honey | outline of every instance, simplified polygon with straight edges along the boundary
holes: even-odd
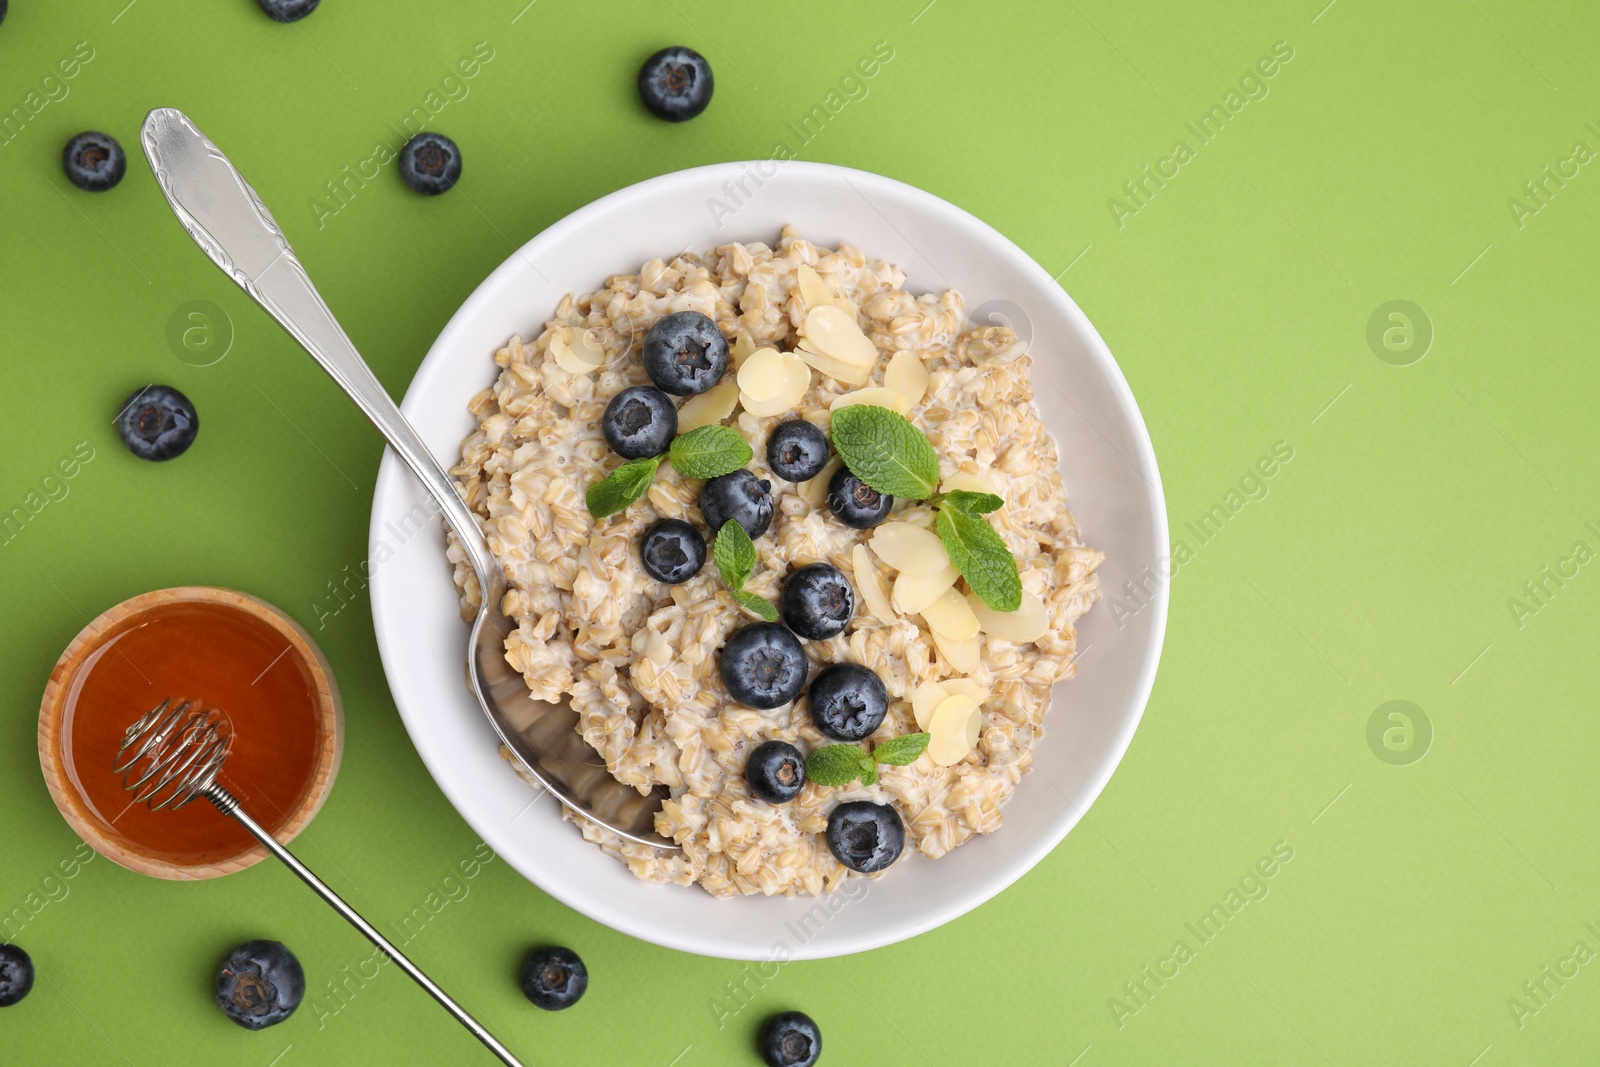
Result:
[[[113,769],[127,727],[164,700],[189,701],[222,711],[233,739],[219,779],[256,821],[276,834],[304,804],[317,783],[321,730],[316,679],[283,633],[266,620],[224,603],[184,601],[153,605],[122,620],[80,661],[66,688],[60,729],[62,770],[83,802],[93,827],[129,851],[177,865],[203,866],[241,855],[257,844],[238,824],[200,798],[178,810],[152,811],[132,799]]]

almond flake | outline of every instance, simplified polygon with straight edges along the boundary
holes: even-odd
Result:
[[[931,631],[934,644],[942,659],[955,671],[962,674],[976,673],[979,669],[981,653],[980,640],[975,636],[964,641],[960,641],[947,637],[936,631]]]
[[[893,625],[897,618],[890,604],[888,593],[865,545],[858,543],[852,549],[852,567],[856,586],[871,613],[886,625]]]
[[[959,575],[953,565],[947,563],[943,570],[931,575],[915,574],[903,571],[894,581],[891,602],[898,611],[906,615],[920,614],[932,603],[953,587]]]
[[[800,495],[814,509],[820,509],[825,506],[828,485],[832,477],[843,465],[842,457],[835,455],[815,477],[801,484],[799,488]]]
[[[735,369],[741,367],[745,359],[754,352],[757,348],[750,333],[746,330],[741,329],[737,332],[735,340],[730,347],[730,362]]]
[[[870,542],[874,553],[898,571],[927,575],[938,574],[951,565],[943,543],[936,534],[908,522],[892,521],[879,525],[873,532]]]
[[[975,638],[980,631],[978,619],[964,597],[954,587],[946,590],[920,613],[931,630],[955,641],[962,641]]]
[[[794,353],[811,366],[826,374],[850,385],[861,386],[870,381],[871,367],[855,367],[811,349],[803,340]]]
[[[981,706],[988,700],[991,694],[989,690],[979,685],[971,679],[958,677],[945,679],[940,683],[950,695],[962,694],[970,697]]]
[[[550,344],[550,351],[556,363],[569,373],[580,375],[592,373],[605,362],[605,349],[592,330],[579,330],[573,327],[564,327],[553,332]]]
[[[931,736],[927,751],[935,763],[941,766],[951,766],[962,761],[975,745],[981,724],[981,714],[977,703],[969,696],[955,694],[948,697],[937,706],[929,720],[928,731]]]
[[[882,387],[868,387],[840,395],[831,402],[830,411],[836,411],[841,408],[861,404],[886,408],[904,416],[909,406],[905,395],[896,390]]]
[[[805,363],[792,353],[780,353],[780,359],[784,374],[784,382],[776,396],[766,400],[758,400],[741,395],[741,404],[747,412],[757,416],[764,417],[782,414],[796,407],[810,387],[810,370]]]
[[[926,366],[918,354],[910,350],[902,349],[892,356],[885,370],[884,381],[885,386],[901,394],[908,408],[918,405],[926,395],[929,382],[929,376]]]
[[[996,638],[1020,644],[1036,641],[1048,631],[1050,623],[1048,613],[1042,601],[1026,589],[1023,588],[1019,608],[1011,612],[996,612],[974,594],[966,598],[982,632]]]
[[[683,434],[702,426],[720,423],[730,415],[738,404],[740,391],[737,381],[731,376],[726,376],[708,391],[688,398],[678,410],[678,433]]]
[[[765,347],[754,351],[740,367],[736,376],[739,389],[745,399],[757,401],[773,400],[784,391],[788,376],[782,356],[775,348]]]
[[[986,493],[1003,496],[992,480],[982,474],[956,473],[943,480],[939,491],[946,493],[957,491],[968,491]]]
[[[816,352],[850,366],[870,368],[877,360],[878,353],[875,345],[862,331],[853,316],[832,305],[810,308],[800,331],[808,346]]]
[[[930,680],[922,682],[913,692],[912,697],[913,713],[918,730],[927,730],[929,721],[937,707],[952,694],[945,684],[937,681]]]

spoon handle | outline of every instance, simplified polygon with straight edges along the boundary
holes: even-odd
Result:
[[[213,783],[202,795],[222,812],[232,817],[290,869],[331,907],[363,934],[386,956],[393,961],[508,1067],[523,1067],[520,1061],[489,1032],[338,895],[242,810],[238,800],[222,786]]]
[[[270,212],[228,158],[179,109],[159,108],[149,112],[141,131],[141,142],[159,186],[181,224],[209,258],[293,336],[351,398],[430,494],[461,544],[485,591],[497,571],[477,524],[446,473],[368,367],[315,288]]]

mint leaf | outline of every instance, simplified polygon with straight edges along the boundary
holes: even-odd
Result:
[[[1016,611],[1020,605],[1021,585],[1016,561],[999,535],[985,518],[966,513],[949,501],[940,501],[935,520],[935,530],[942,541],[953,564],[975,593],[992,609],[1003,612]]]
[[[675,438],[669,447],[668,457],[675,470],[683,477],[697,479],[709,479],[744,467],[753,457],[752,447],[737,430],[731,427],[713,424],[699,427]]]
[[[833,445],[851,473],[878,492],[910,499],[924,499],[934,495],[939,479],[938,458],[925,436],[905,417],[887,409],[858,403],[833,412],[831,423]]]
[[[946,501],[963,512],[974,515],[984,514],[998,510],[1005,504],[1002,498],[994,494],[963,490],[954,490],[940,495],[940,502]]]
[[[779,616],[777,608],[770,600],[750,592],[736,589],[731,594],[735,601],[742,607],[768,622],[776,622]]]
[[[863,765],[870,762],[867,756],[858,746],[850,744],[835,744],[817,748],[811,753],[806,762],[807,779],[823,786],[843,786],[855,781],[862,776]]]
[[[734,591],[740,590],[752,572],[757,561],[756,549],[744,528],[736,520],[727,520],[716,534],[713,549],[713,560],[726,584]]]
[[[922,753],[929,743],[931,735],[925,732],[919,732],[892,738],[875,747],[871,757],[875,762],[896,766],[905,766],[914,762]]]
[[[870,786],[876,783],[878,779],[878,773],[876,765],[870,757],[863,756],[860,771],[860,779],[863,785]]]
[[[594,517],[601,518],[622,510],[644,495],[654,477],[660,462],[660,456],[629,461],[618,467],[602,480],[589,487],[586,493],[586,506]]]

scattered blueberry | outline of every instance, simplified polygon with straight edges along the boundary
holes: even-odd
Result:
[[[563,1010],[575,1004],[586,992],[588,981],[587,969],[581,959],[569,949],[556,947],[533,950],[523,962],[520,979],[521,988],[527,999],[540,1008],[551,1011]]]
[[[646,530],[640,544],[640,551],[643,568],[650,577],[667,584],[679,584],[694,576],[705,563],[706,549],[703,537],[695,527],[682,520],[669,518],[658,521]]]
[[[810,1017],[798,1011],[788,1011],[773,1016],[764,1023],[759,1033],[758,1050],[767,1067],[813,1067],[818,1061],[822,1046],[820,1030]]]
[[[290,1016],[301,1003],[305,990],[304,974],[300,963],[293,953],[279,941],[253,940],[241,944],[228,956],[219,969],[216,982],[216,1001],[227,1016],[242,1027],[254,1031],[282,1022]]]
[[[768,465],[776,476],[794,483],[806,481],[818,475],[828,462],[830,455],[827,437],[820,428],[804,420],[797,419],[783,422],[772,433],[767,442]]]
[[[759,538],[768,528],[774,515],[769,481],[756,479],[748,470],[741,469],[706,481],[701,491],[698,502],[708,527],[718,532],[728,520],[738,521],[752,540]]]
[[[305,17],[311,13],[318,7],[320,0],[257,0],[267,15],[275,21],[282,23],[290,23]]]
[[[19,947],[11,944],[0,944],[0,1007],[8,1007],[15,1004],[27,996],[33,986],[35,974],[31,959],[27,953]],[[5,2],[0,0],[0,19],[4,18]]]
[[[120,144],[109,135],[94,131],[87,131],[74,136],[67,144],[63,153],[63,164],[68,180],[80,189],[93,192],[106,191],[116,186],[123,178],[126,168],[126,157]]]
[[[678,418],[676,409],[670,397],[661,390],[647,386],[634,386],[617,393],[607,405],[602,418],[602,431],[610,447],[622,457],[633,459],[655,456],[666,451],[677,432]]]
[[[795,569],[785,579],[779,602],[779,610],[784,622],[799,636],[818,640],[832,637],[842,632],[854,614],[854,594],[849,582],[838,569],[827,563],[815,563]]]
[[[748,625],[736,631],[729,637],[720,657],[721,676],[731,696],[742,704],[758,709],[771,709],[792,702],[804,690],[808,662],[799,640],[785,628],[774,623],[759,622]]]
[[[680,396],[704,393],[720,381],[729,365],[729,348],[727,340],[713,320],[700,312],[689,310],[670,314],[657,321],[648,332],[642,347],[642,358],[646,371],[655,385],[666,392]]]
[[[849,526],[862,529],[871,528],[884,521],[894,503],[893,495],[879,493],[858,479],[845,468],[841,467],[830,480],[826,499],[830,510],[838,520]]]
[[[694,118],[704,111],[710,102],[714,87],[713,73],[703,56],[691,49],[679,46],[662,49],[650,57],[640,69],[638,80],[639,95],[646,108],[659,118],[673,122],[679,122]]]
[[[135,456],[152,461],[163,461],[177,457],[187,450],[195,439],[198,429],[198,418],[193,405],[184,394],[168,386],[152,384],[137,391],[126,400],[117,419],[118,429],[124,443]]]
[[[455,142],[448,137],[437,133],[421,133],[408,141],[399,155],[399,173],[409,187],[420,194],[436,195],[451,189],[460,178],[462,167],[460,152]]]
[[[796,747],[783,741],[771,740],[756,747],[748,757],[745,772],[745,778],[753,794],[769,803],[782,804],[797,797],[806,783],[805,759]]]
[[[830,813],[826,831],[826,840],[835,858],[849,869],[863,873],[873,873],[889,867],[900,855],[904,846],[905,832],[901,817],[892,806],[865,801],[851,801],[839,805]]]
[[[873,733],[884,720],[888,706],[888,695],[884,684],[872,669],[856,663],[843,662],[830,665],[819,672],[810,687],[808,704],[812,721],[818,730],[829,737],[842,742],[860,741]]]

